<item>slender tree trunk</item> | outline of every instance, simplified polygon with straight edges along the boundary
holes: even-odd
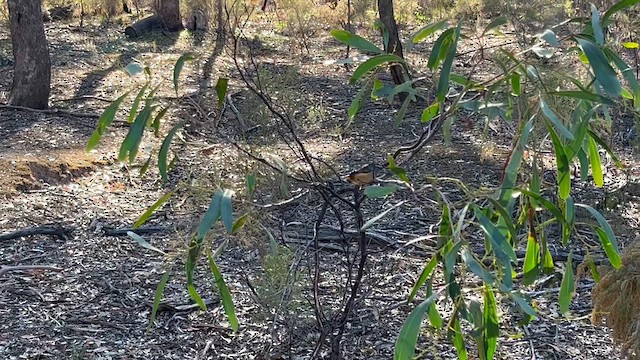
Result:
[[[13,54],[15,62],[12,86],[8,104],[46,110],[48,106],[51,78],[51,64],[47,41],[44,30],[41,1],[37,0],[8,0],[8,6]]]
[[[385,44],[384,50],[388,53],[392,53],[404,59],[402,45],[399,39],[397,24],[394,15],[393,0],[378,0],[378,7],[380,19],[389,35],[388,44]],[[402,84],[406,81],[404,72],[401,65],[396,64],[391,66],[391,74],[396,85]]]
[[[180,12],[180,4],[179,0],[156,0],[155,5],[155,9],[158,16],[162,19],[167,30],[172,32],[179,31],[184,29]]]

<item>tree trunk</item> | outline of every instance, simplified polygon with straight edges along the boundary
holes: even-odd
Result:
[[[15,62],[12,87],[8,102],[10,105],[21,106],[38,109],[46,109],[48,105],[51,77],[51,64],[47,41],[45,36],[41,5],[41,1],[31,0],[8,0],[8,5],[13,54]]]
[[[393,0],[378,0],[378,7],[380,19],[389,34],[389,40],[384,49],[387,53],[391,53],[403,58],[403,54],[402,45],[399,39],[397,24],[394,15]],[[404,72],[401,65],[396,64],[391,66],[391,74],[396,85],[400,85],[406,81]]]
[[[180,4],[179,0],[156,0],[155,5],[155,9],[157,14],[162,20],[167,30],[172,32],[179,31],[184,29],[180,12]]]

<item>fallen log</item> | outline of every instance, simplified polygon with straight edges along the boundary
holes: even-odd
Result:
[[[164,28],[164,24],[161,18],[157,14],[138,21],[131,25],[125,28],[125,35],[131,38],[137,38],[143,35],[143,34],[151,32],[155,30],[160,30]]]

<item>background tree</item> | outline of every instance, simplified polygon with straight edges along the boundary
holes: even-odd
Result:
[[[402,44],[399,38],[397,24],[395,18],[393,4],[393,0],[378,0],[378,7],[380,19],[383,26],[384,50],[388,53],[394,54],[402,58],[403,58],[403,53]],[[395,64],[390,67],[393,80],[396,85],[399,85],[405,82],[402,65]]]
[[[48,107],[51,78],[51,65],[49,51],[44,29],[41,6],[40,1],[30,1],[8,0],[8,6],[13,53],[15,61],[13,82],[9,99],[9,105],[23,106],[38,109],[44,109]]]
[[[179,31],[183,29],[183,25],[182,20],[180,13],[180,4],[179,0],[156,0],[155,5],[155,9],[157,14],[162,20],[165,26],[168,31]]]

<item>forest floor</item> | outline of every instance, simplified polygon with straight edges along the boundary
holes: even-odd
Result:
[[[243,141],[257,151],[276,153],[287,160],[286,144],[279,142],[265,109],[243,88],[227,52],[216,49],[211,35],[159,34],[137,40],[124,39],[121,24],[88,24],[82,29],[75,22],[46,24],[53,64],[52,111],[38,112],[0,107],[0,235],[37,226],[64,227],[68,232],[59,236],[35,235],[0,241],[0,266],[42,265],[54,268],[0,273],[0,357],[10,359],[255,359],[307,359],[319,335],[311,308],[310,274],[302,270],[292,303],[284,310],[286,322],[273,325],[268,273],[264,270],[269,243],[261,226],[265,226],[292,254],[280,257],[287,268],[311,233],[320,201],[310,196],[288,205],[266,209],[254,205],[280,201],[278,179],[235,150],[224,135]],[[411,109],[404,124],[394,126],[394,106],[368,103],[349,131],[343,132],[347,109],[358,87],[345,85],[351,73],[342,67],[325,63],[344,56],[344,48],[319,29],[304,47],[300,40],[274,28],[266,19],[249,25],[255,59],[264,65],[263,79],[300,124],[300,136],[310,152],[330,163],[341,174],[379,160],[421,132],[420,109]],[[417,237],[435,234],[440,210],[408,195],[406,204],[375,225],[377,240],[371,239],[369,261],[359,301],[346,329],[343,344],[344,359],[391,359],[400,327],[415,304],[406,304],[406,297],[436,246],[431,239],[412,246],[399,246]],[[558,313],[557,297],[564,262],[558,261],[556,272],[535,286],[524,289],[540,315],[528,325],[519,324],[521,318],[509,299],[499,298],[502,331],[496,359],[620,359],[607,328],[590,324],[592,279],[580,277],[568,319]],[[162,184],[153,165],[146,175],[139,176],[140,166],[128,166],[116,160],[119,145],[128,127],[114,122],[96,151],[87,153],[84,149],[102,110],[122,93],[145,81],[120,70],[134,58],[150,66],[155,78],[165,81],[159,93],[163,103],[174,105],[164,130],[177,121],[187,120],[186,128],[173,145],[180,160],[170,173],[169,184]],[[196,280],[200,293],[210,304],[204,313],[192,305],[185,287],[182,260],[186,242],[219,184],[236,190],[238,208],[252,213],[252,220],[219,257],[218,264],[235,300],[241,331],[232,333],[204,263],[197,272]],[[484,126],[471,120],[453,126],[451,145],[445,145],[441,137],[434,139],[407,167],[418,188],[430,183],[427,177],[459,178],[478,188],[498,187],[501,169],[509,154],[511,139],[490,143],[480,130]],[[630,170],[624,173],[608,165],[605,190],[580,183],[575,198],[602,209],[613,190],[621,200],[604,213],[624,245],[639,235],[640,167],[632,148],[616,143],[615,149]],[[151,217],[145,239],[168,256],[142,247],[127,236],[112,231],[130,228],[135,220],[163,194],[180,182],[186,183],[173,200]],[[456,359],[445,331],[429,328],[419,338],[419,359]],[[319,253],[324,270],[322,288],[326,297],[343,282],[344,255],[330,246]],[[219,76],[230,76],[230,92],[243,119],[229,113],[218,120],[214,85]],[[176,263],[157,319],[147,332],[154,292],[169,260]],[[178,97],[172,88],[173,63],[185,52],[195,52],[197,59],[185,65]],[[243,193],[244,177],[248,171],[257,171],[259,195],[250,202]],[[11,66],[0,67],[0,103],[5,103],[11,83]],[[392,205],[390,200],[371,200],[367,202],[365,218],[370,218]],[[146,137],[141,146],[140,164],[159,146],[159,140]],[[10,39],[6,30],[0,30],[0,57],[10,55]],[[563,249],[557,240],[551,239],[558,254],[573,249],[577,256],[586,254],[577,244]],[[454,199],[461,194],[455,187],[444,184],[440,191]],[[452,307],[442,298],[438,305],[445,319]],[[220,231],[211,239],[215,245],[227,239]],[[599,248],[593,235],[586,235],[594,249]],[[596,258],[602,260],[602,253],[595,250]]]

